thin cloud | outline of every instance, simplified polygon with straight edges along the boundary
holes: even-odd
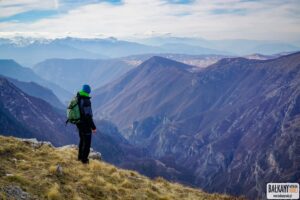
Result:
[[[20,4],[20,0],[7,0],[5,1],[0,1],[0,19],[3,18],[7,18],[7,21],[15,15],[19,15],[26,12],[28,13],[32,11],[39,12],[53,10],[57,10],[60,14],[67,11],[78,8],[78,7],[86,5],[99,3],[106,2],[117,5],[123,4],[121,0],[42,0],[44,1],[36,0],[23,0]],[[6,19],[2,19],[3,21]]]
[[[10,17],[21,13],[30,11],[35,10],[47,10],[56,9],[56,3],[58,2],[51,0],[45,0],[41,1],[37,0],[24,0],[20,2],[19,0],[9,0],[5,1],[0,1],[0,18]]]
[[[165,0],[166,3],[177,4],[189,4],[195,2],[195,0]]]
[[[216,0],[196,0],[180,4],[172,2],[166,3],[165,0],[125,0],[116,5],[107,1],[95,2],[68,10],[58,16],[42,19],[35,22],[29,23],[4,22],[0,23],[0,29],[9,32],[24,32],[29,31],[42,32],[46,32],[59,35],[63,35],[67,32],[81,34],[85,36],[102,35],[124,38],[134,36],[144,37],[152,33],[165,35],[167,33],[175,36],[196,37],[203,37],[211,39],[229,39],[244,38],[248,39],[299,40],[300,30],[300,16],[298,11],[300,7],[299,1],[281,1],[277,0],[271,1],[252,1],[230,0],[226,1]],[[58,6],[62,6],[61,2]]]

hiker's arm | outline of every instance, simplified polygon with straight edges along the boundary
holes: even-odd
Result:
[[[93,120],[92,116],[89,116],[88,118],[88,122],[92,130],[96,130],[96,127]]]
[[[84,106],[84,113],[88,123],[89,127],[91,127],[92,130],[95,130],[96,128],[95,124],[94,124],[92,111],[91,104],[86,105],[88,106]]]

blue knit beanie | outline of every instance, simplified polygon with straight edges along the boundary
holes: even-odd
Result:
[[[89,94],[90,94],[91,90],[90,86],[86,84],[84,86],[83,84],[82,91],[83,91]]]

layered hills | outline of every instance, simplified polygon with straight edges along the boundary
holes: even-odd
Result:
[[[108,59],[48,59],[36,64],[33,68],[34,72],[42,78],[59,86],[72,93],[76,92],[82,84],[86,84],[87,83],[91,85],[94,90],[118,78],[122,75],[154,56],[160,55],[159,56],[189,64],[193,64],[195,71],[215,63],[225,57],[220,55],[196,55],[174,54],[143,54],[141,55],[134,55],[120,58]]]
[[[100,39],[101,38],[75,38],[71,37],[51,39],[17,37],[8,39],[0,38],[0,58],[2,59],[6,58],[13,59],[27,67],[33,67],[36,63],[41,62],[47,59],[57,58],[68,59],[75,59],[79,58],[92,59],[115,58],[138,54],[155,53],[201,54],[228,54],[227,52],[218,50],[208,47],[205,48],[198,45],[197,46],[189,44],[168,43],[162,44],[158,46],[147,45],[131,41],[119,40],[113,37]]]
[[[81,86],[83,84],[90,84],[93,88],[97,88],[117,78],[131,69],[135,66],[120,59],[97,60],[85,59],[50,59],[39,63],[35,65],[34,69],[35,73],[46,80],[50,81],[73,93],[77,91]]]
[[[51,89],[54,94],[59,98],[61,102],[65,103],[67,101],[71,98],[72,94],[66,90],[62,89],[59,85],[57,85],[49,81],[47,81],[43,79],[35,73],[34,73],[32,69],[24,67],[19,64],[13,60],[9,59],[0,59],[0,75],[2,75],[11,78],[19,80],[17,81],[30,82],[34,82],[47,88]]]

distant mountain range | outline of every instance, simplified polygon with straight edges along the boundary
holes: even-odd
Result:
[[[226,40],[209,40],[201,38],[177,37],[152,37],[148,38],[135,40],[141,43],[149,45],[157,45],[157,46],[171,43],[179,45],[179,44],[186,45],[191,45],[200,47],[205,48],[214,49],[225,52],[229,52],[240,56],[244,55],[257,53],[270,55],[279,53],[284,52],[294,52],[300,50],[299,42],[289,43],[281,42],[277,41],[255,40],[238,39]]]
[[[162,51],[160,48],[154,46],[139,44],[141,43],[132,42],[121,40],[111,37],[112,38],[100,39],[82,39],[78,38],[66,37],[67,38],[57,39],[54,40],[50,43],[61,44],[71,46],[75,48],[81,49],[106,56],[106,57],[113,58],[126,56],[134,54],[149,53],[159,52]]]
[[[72,93],[76,93],[80,88],[82,84],[90,84],[94,90],[110,82],[154,56],[158,56],[170,59],[190,65],[192,65],[194,71],[198,71],[215,63],[224,58],[230,58],[233,56],[215,55],[198,55],[176,54],[140,54],[130,56],[112,59],[48,59],[35,65],[33,69],[35,73],[44,79],[57,85]],[[250,59],[265,60],[282,56],[281,54],[269,55],[253,54],[245,56],[245,57]]]
[[[250,198],[263,198],[265,194],[265,187],[267,182],[299,182],[300,144],[299,132],[300,120],[300,53],[296,53],[274,59],[266,60],[251,60],[243,58],[225,58],[213,65],[198,72],[191,71],[192,66],[159,57],[153,57],[111,83],[95,91],[93,101],[95,117],[99,119],[107,119],[116,123],[124,137],[128,139],[130,143],[147,149],[153,158],[158,159],[167,167],[171,167],[181,174],[185,174],[185,181],[210,191],[219,192],[224,192],[238,195],[243,194]]]
[[[28,44],[20,46],[13,43],[5,44],[0,45],[0,59],[11,59],[15,60],[23,65],[27,67],[32,67],[35,63],[40,62],[46,59],[51,58],[104,58],[104,56],[100,55],[90,52],[79,49],[73,47],[53,42],[45,43],[40,43],[39,41],[35,41],[35,42]]]
[[[271,55],[282,52],[292,52],[300,50],[299,46],[287,43],[283,43],[270,41],[240,40],[207,40],[199,38],[158,37],[143,39],[134,39],[130,41],[120,40],[112,37],[103,39],[95,38],[86,39],[82,38],[74,38],[70,37],[53,39],[22,37],[16,37],[12,38],[0,38],[0,59],[13,59],[27,67],[31,67],[38,63],[48,59],[56,58],[69,59],[81,58],[82,59],[101,59],[123,57],[140,54],[179,54],[202,55],[224,55],[228,56],[241,55],[239,56],[256,53]]]
[[[166,58],[180,62],[200,68],[203,68],[215,63],[223,58],[233,57],[232,56],[218,55],[199,55],[179,54],[173,54],[167,53],[169,54],[145,54],[133,55],[122,58],[124,60],[137,66],[143,62],[149,59],[154,56],[157,56]]]
[[[51,89],[54,94],[59,98],[61,102],[65,103],[65,102],[69,101],[72,96],[72,94],[66,90],[63,89],[59,86],[49,81],[47,81],[43,79],[36,74],[29,68],[22,67],[22,66],[17,63],[13,60],[5,59],[1,60],[0,58],[0,75],[6,76],[20,81],[27,82],[35,82],[47,88]]]
[[[87,83],[91,85],[94,90],[110,82],[129,71],[148,59],[156,55],[180,61],[185,63],[194,65],[195,70],[198,70],[211,64],[215,63],[226,56],[210,55],[196,55],[174,54],[142,54],[140,55],[134,55],[126,57],[111,59],[100,60],[86,59],[49,59],[35,65],[33,69],[36,74],[48,81],[52,82],[73,93],[80,89],[81,85]]]
[[[75,93],[80,89],[83,84],[90,84],[93,89],[97,88],[117,78],[134,67],[134,65],[121,59],[98,60],[82,59],[50,59],[37,64],[33,69],[36,74],[48,81],[50,81],[73,93]]]
[[[3,39],[0,38],[0,59],[13,59],[27,67],[31,67],[37,63],[47,59],[56,58],[71,59],[76,58],[95,59],[112,58],[121,57],[138,54],[155,53],[169,53],[192,54],[228,54],[226,52],[208,48],[204,48],[200,46],[196,46],[185,44],[176,44],[172,43],[159,46],[154,46],[120,40],[115,38],[99,39],[89,39],[73,38],[69,37],[56,39],[40,39],[17,37],[19,38]]]

